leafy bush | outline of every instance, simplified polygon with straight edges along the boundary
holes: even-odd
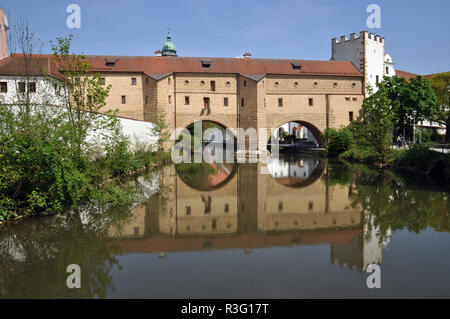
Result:
[[[406,150],[398,151],[396,155],[391,159],[392,163],[398,166],[411,167],[415,167],[424,171],[426,171],[430,163],[438,157],[442,157],[440,154],[430,150],[429,149],[418,144],[414,144],[412,147]]]
[[[331,157],[335,157],[349,150],[354,144],[354,140],[352,132],[349,128],[343,128],[339,129],[328,129],[324,132],[323,136],[328,142],[326,149],[327,156]]]

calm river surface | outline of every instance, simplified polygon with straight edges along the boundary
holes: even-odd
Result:
[[[98,210],[62,216],[32,218],[0,227],[0,298],[15,298],[381,298],[450,297],[450,195],[429,178],[398,175],[390,171],[379,172],[363,166],[326,163],[319,159],[297,158],[271,159],[268,164],[193,164],[167,167],[132,182],[147,199],[144,204],[106,210]],[[81,289],[68,290],[66,267],[75,263],[81,267]],[[381,289],[369,289],[365,283],[370,273],[364,272],[369,264],[379,264],[381,268]]]

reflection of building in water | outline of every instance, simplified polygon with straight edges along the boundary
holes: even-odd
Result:
[[[389,239],[380,244],[377,234],[378,229],[375,227],[368,227],[368,225],[364,225],[363,232],[359,233],[351,242],[343,244],[331,244],[331,259],[332,263],[336,264],[353,269],[357,269],[364,272],[370,264],[382,264],[382,249],[389,243]]]
[[[372,240],[366,240],[363,235],[362,214],[360,207],[352,207],[349,197],[352,189],[348,186],[327,186],[321,177],[323,173],[323,166],[313,160],[303,159],[304,170],[288,170],[285,178],[291,178],[290,173],[307,171],[308,178],[296,187],[288,186],[269,175],[260,174],[261,164],[238,164],[233,175],[221,187],[204,190],[193,188],[177,175],[174,167],[165,167],[160,176],[160,184],[170,188],[164,201],[154,196],[145,206],[136,208],[136,219],[128,226],[123,229],[118,245],[125,252],[139,252],[162,253],[181,251],[193,251],[207,249],[224,249],[239,248],[248,251],[255,248],[275,246],[330,244],[332,262],[347,263],[350,268],[362,269],[365,264],[381,260],[381,246]],[[285,163],[279,162],[280,168],[272,161],[271,168],[273,172],[283,172]]]
[[[290,161],[278,158],[269,158],[267,165],[268,170],[274,179],[275,178],[280,184],[290,185],[297,184],[309,178],[313,172],[317,169],[319,164],[319,160],[312,158],[307,158],[301,159],[294,161]]]

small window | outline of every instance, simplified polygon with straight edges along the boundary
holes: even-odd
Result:
[[[335,82],[333,85],[334,88],[337,88],[338,86],[339,85]]]
[[[8,91],[8,89],[7,82],[0,82],[0,92],[3,93],[7,93]]]
[[[225,97],[224,100],[224,105],[226,108],[229,104],[229,101],[227,97]]]
[[[314,82],[314,87],[317,87],[318,86],[318,82]]]
[[[169,86],[171,83],[171,78],[169,76],[168,81]]]
[[[349,121],[352,122],[353,120],[353,112],[349,112]]]
[[[280,98],[278,100],[278,107],[282,107],[283,105],[283,100],[284,99]]]
[[[308,205],[308,209],[311,210],[313,210],[313,202],[311,201],[309,201]]]
[[[146,97],[145,95],[145,104],[148,105],[149,100],[147,95]]]
[[[299,83],[298,82],[294,82],[294,87],[298,87]]]
[[[18,89],[19,93],[25,93],[26,89],[25,86],[25,82],[19,82],[18,85]]]
[[[137,235],[140,233],[140,228],[138,227],[134,227],[134,234]]]
[[[229,212],[229,205],[227,202],[224,207],[224,212],[227,213]]]
[[[191,206],[186,206],[185,208],[185,212],[188,217],[191,213]]]
[[[352,98],[353,103],[354,102],[357,102],[357,98]]]
[[[213,92],[216,90],[216,86],[215,83],[216,85],[215,81],[211,81],[210,83],[212,93]]]
[[[32,82],[28,83],[28,89],[30,93],[35,93],[36,91],[36,84],[35,82]]]
[[[212,221],[212,229],[217,229],[217,221],[218,220],[214,219]]]
[[[309,106],[313,106],[313,98],[309,98],[308,103],[309,101]]]
[[[248,81],[244,80],[243,85],[245,87],[247,87],[247,82]]]
[[[275,82],[274,85],[276,87],[280,86],[279,85],[279,82]]]
[[[346,101],[350,101],[350,97],[346,97],[345,99]]]
[[[137,85],[137,79],[136,78],[132,78],[131,81],[131,85]]]
[[[242,107],[246,105],[245,104],[244,98],[241,98],[241,105]]]
[[[231,83],[230,81],[226,81],[225,85],[227,86],[225,87],[230,87]]]
[[[376,83],[379,83],[379,77],[380,76],[376,75]]]
[[[389,74],[389,67],[386,67],[386,74]]]
[[[355,88],[356,87],[356,83],[352,83],[352,88]]]
[[[204,86],[205,85],[205,81],[203,79],[200,83],[201,86]]]
[[[106,83],[105,78],[101,78],[101,85],[105,85]]]
[[[278,206],[278,211],[280,211],[280,213],[283,209],[283,202],[281,201],[279,201]]]
[[[188,86],[189,84],[189,80],[185,80],[184,83],[184,85]]]
[[[168,99],[168,103],[171,104],[171,97],[169,94]]]
[[[190,105],[190,100],[189,96],[185,96],[185,105]]]
[[[126,104],[126,97],[124,94],[121,98],[122,100],[122,104]]]

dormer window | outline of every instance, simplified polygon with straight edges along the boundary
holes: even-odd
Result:
[[[292,64],[292,68],[295,70],[300,70],[301,69],[301,65],[298,63],[293,63],[295,62],[291,63]]]
[[[116,63],[119,59],[117,58],[107,57],[109,58],[105,58],[105,62],[106,66],[110,67],[114,67]]]
[[[202,68],[210,68],[211,65],[211,61],[207,60],[203,60],[202,62],[201,60],[202,66]]]

